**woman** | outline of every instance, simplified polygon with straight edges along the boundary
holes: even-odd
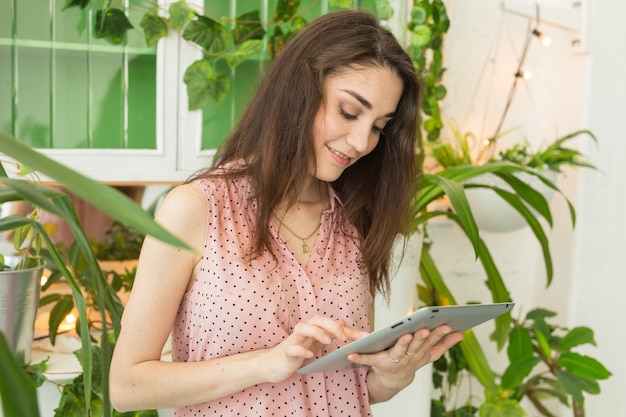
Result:
[[[307,361],[365,335],[370,329],[368,317],[374,293],[388,291],[391,247],[398,233],[406,230],[409,220],[409,205],[416,181],[415,140],[418,134],[418,80],[411,61],[391,33],[380,27],[376,19],[366,12],[344,11],[321,16],[290,41],[271,65],[237,127],[217,155],[214,167],[198,174],[169,194],[157,215],[157,221],[192,244],[197,253],[181,251],[148,237],[144,245],[131,298],[125,310],[111,369],[111,396],[117,409],[176,408],[176,416],[229,415],[370,416],[370,404],[389,399],[413,380],[416,369],[436,359],[463,337],[446,327],[404,335],[388,350],[374,354],[349,356],[359,367],[327,373],[300,374],[295,372]],[[160,362],[160,355],[171,329],[173,363]]]

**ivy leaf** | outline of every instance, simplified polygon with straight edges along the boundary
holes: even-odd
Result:
[[[352,8],[353,4],[352,0],[330,0],[328,4],[331,9],[348,9]]]
[[[98,38],[104,38],[114,44],[120,44],[124,41],[127,30],[134,28],[128,19],[128,18],[121,9],[113,8],[103,10],[98,10],[96,14],[95,31],[95,36]]]
[[[300,0],[279,0],[276,7],[274,15],[274,21],[281,22],[279,21],[285,22],[289,21],[293,17],[297,11],[300,5]]]
[[[47,379],[44,373],[48,368],[48,362],[50,358],[49,357],[44,360],[40,362],[26,366],[25,369],[26,373],[33,382],[36,387],[41,387]]]
[[[587,327],[582,326],[571,329],[559,342],[559,346],[562,350],[567,351],[577,346],[584,344],[589,344],[596,345],[594,338],[593,330]]]
[[[520,358],[510,363],[501,378],[501,384],[503,389],[512,389],[518,386],[531,372],[536,365],[541,362],[540,358],[533,356],[529,356]]]
[[[91,397],[90,411],[88,411],[85,403],[84,390],[83,375],[81,374],[72,381],[72,383],[64,386],[58,408],[55,409],[54,417],[79,416],[103,416],[103,404],[101,398],[94,393]]]
[[[229,67],[232,69],[236,68],[239,64],[258,52],[262,50],[263,46],[263,42],[260,40],[247,40],[238,47],[231,53],[226,57],[226,61]]]
[[[82,9],[89,5],[89,0],[67,0],[65,5],[62,10],[65,10],[72,7],[79,7]]]
[[[414,6],[411,10],[411,22],[412,22],[414,26],[422,25],[426,22],[427,14],[424,8],[419,6]]]
[[[196,110],[201,109],[207,105],[211,99],[218,104],[224,99],[230,87],[230,78],[226,75],[220,72],[216,71],[212,63],[206,59],[202,59],[195,62],[186,69],[183,79],[187,87],[188,99],[188,106],[189,110]]]
[[[91,367],[92,373],[93,391],[98,392],[102,392],[102,382],[103,382],[101,366],[102,361],[101,356],[101,349],[99,345],[92,344],[91,348],[92,354],[92,358]],[[84,370],[85,364],[82,360],[84,355],[82,353],[82,349],[79,349],[73,352],[76,357]],[[109,360],[110,363],[110,357]]]
[[[180,30],[195,17],[195,13],[187,4],[185,0],[181,0],[171,4],[168,10],[170,16],[168,20],[172,26],[176,30]]]
[[[208,54],[216,54],[224,50],[231,43],[232,39],[230,31],[223,25],[216,21],[205,16],[198,16],[197,20],[193,20],[186,26],[182,37],[187,40],[195,43],[202,47]]]
[[[286,37],[283,33],[281,28],[277,25],[274,29],[274,32],[270,38],[268,44],[268,53],[271,59],[275,58],[279,54],[283,47],[286,42]]]
[[[168,35],[168,27],[161,17],[155,14],[149,13],[145,13],[139,25],[144,29],[144,35],[147,45],[151,47],[156,44],[158,40]]]
[[[236,46],[247,40],[258,39],[262,39],[265,34],[261,21],[259,10],[256,10],[239,16],[236,20],[237,22],[232,34]]]
[[[600,362],[593,358],[572,352],[567,352],[562,354],[557,361],[558,364],[573,374],[586,379],[598,380],[607,379],[611,374]]]
[[[390,4],[388,0],[375,0],[375,8],[376,14],[380,20],[388,20],[393,16],[394,10]]]
[[[432,33],[430,28],[426,25],[419,25],[415,26],[411,32],[410,40],[410,44],[419,47],[423,47],[428,45],[431,39]]]
[[[72,310],[74,306],[74,303],[72,295],[64,295],[54,306],[51,311],[48,324],[50,333],[49,336],[51,344],[54,345],[55,343],[59,325]]]

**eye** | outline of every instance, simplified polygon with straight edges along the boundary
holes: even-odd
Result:
[[[342,116],[343,117],[347,120],[356,120],[358,116],[356,115],[351,114],[345,111],[343,107],[339,107],[339,111]]]
[[[379,134],[384,136],[385,135],[384,130],[384,128],[382,128],[376,125],[373,125],[372,128],[372,132],[375,133]]]

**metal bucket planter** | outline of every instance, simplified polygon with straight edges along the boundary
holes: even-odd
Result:
[[[31,352],[33,340],[34,326],[39,300],[41,277],[44,269],[44,265],[33,268],[17,270],[0,271],[0,330],[5,336],[10,349],[20,364],[25,365],[30,363]]]

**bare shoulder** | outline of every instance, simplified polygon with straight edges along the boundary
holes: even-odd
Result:
[[[174,187],[167,195],[156,213],[155,220],[161,225],[172,233],[180,237],[197,249],[202,247],[206,225],[207,213],[207,205],[206,198],[201,188],[196,184],[190,183]]]

